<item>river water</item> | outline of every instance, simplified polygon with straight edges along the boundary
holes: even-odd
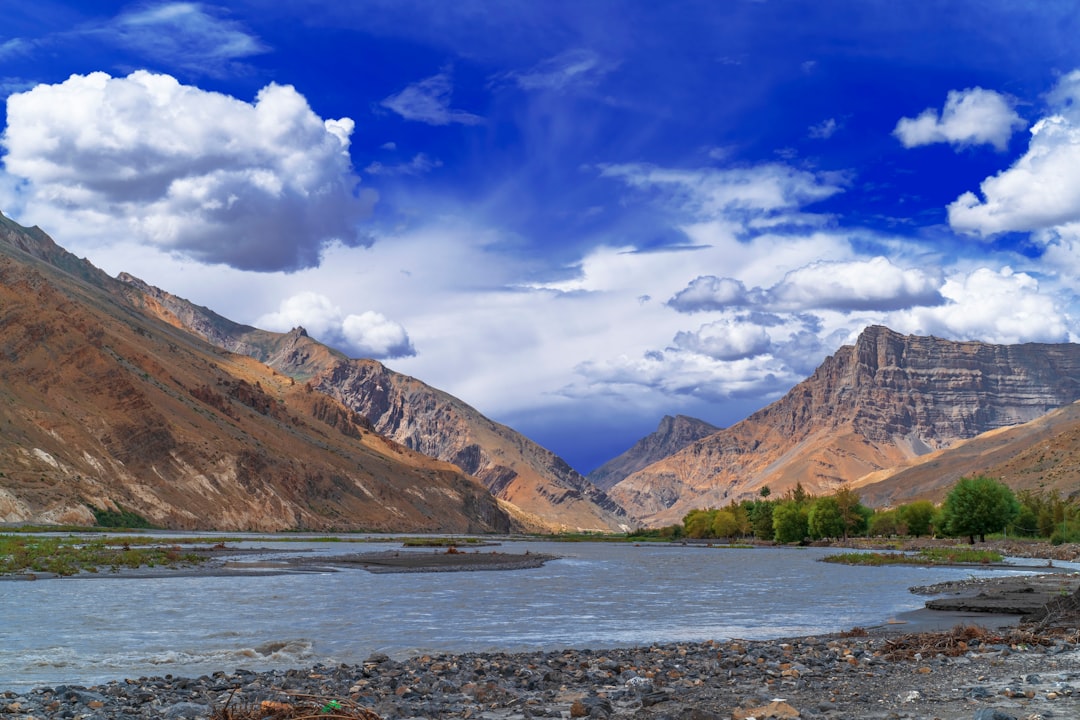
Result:
[[[562,557],[539,569],[448,573],[372,574],[358,568],[334,572],[234,577],[78,578],[0,583],[0,690],[59,684],[84,684],[149,675],[198,676],[220,670],[301,667],[319,663],[359,663],[376,651],[400,657],[419,652],[590,648],[672,641],[777,638],[880,625],[900,613],[922,607],[925,598],[910,594],[906,588],[992,572],[965,568],[855,567],[816,562],[833,550],[784,548],[727,549],[649,544],[509,542],[499,552],[544,552]],[[401,548],[398,543],[252,543],[282,553],[328,555]]]

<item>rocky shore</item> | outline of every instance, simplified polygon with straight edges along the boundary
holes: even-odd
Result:
[[[990,720],[1080,717],[1080,655],[1074,634],[1036,635],[1016,629],[1001,633],[960,626],[952,631],[903,635],[861,633],[771,641],[737,641],[674,644],[645,647],[504,654],[426,655],[399,661],[375,654],[362,664],[257,673],[241,670],[196,678],[165,677],[128,679],[91,687],[66,686],[0,694],[0,718],[96,720],[140,719],[355,718],[460,718],[482,720],[525,720],[529,718],[632,718],[636,720],[736,720],[777,718]]]

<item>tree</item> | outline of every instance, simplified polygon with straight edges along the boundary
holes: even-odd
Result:
[[[818,498],[813,504],[808,513],[808,527],[810,535],[816,539],[827,538],[838,538],[847,533],[840,505],[836,498],[832,496]]]
[[[843,539],[847,541],[849,534],[859,534],[865,532],[868,522],[868,513],[865,512],[866,508],[861,503],[861,498],[849,488],[843,487],[833,495],[843,524]]]
[[[772,517],[775,536],[775,541],[782,543],[799,542],[806,538],[809,532],[807,511],[800,503],[793,500],[789,500],[777,504],[773,510]]]
[[[869,534],[873,536],[884,536],[903,535],[907,534],[907,527],[901,515],[900,509],[892,509],[876,512],[872,517],[869,523]]]
[[[943,514],[948,534],[956,535],[968,535],[970,543],[974,544],[976,534],[984,543],[986,533],[1003,530],[1019,513],[1020,505],[1013,493],[1008,487],[996,479],[983,476],[968,478],[961,478],[952,489],[946,499],[943,508]]]
[[[776,503],[769,501],[760,501],[754,503],[749,512],[754,536],[763,540],[771,540],[775,538],[775,532],[773,524],[773,511]]]
[[[741,530],[739,521],[734,512],[730,510],[720,510],[715,513],[711,529],[713,537],[720,538],[731,538],[739,535]]]
[[[927,500],[921,500],[910,503],[899,508],[900,517],[907,528],[907,533],[917,538],[923,535],[929,535],[936,509],[933,503]]]

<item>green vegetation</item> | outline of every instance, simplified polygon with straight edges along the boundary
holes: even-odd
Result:
[[[480,545],[489,542],[481,538],[469,537],[450,538],[446,537],[414,537],[410,538],[405,538],[402,542],[403,547],[452,547],[466,545]]]
[[[118,510],[102,510],[95,507],[89,506],[94,515],[96,525],[101,528],[118,529],[146,529],[154,527],[146,518],[117,504]]]
[[[18,573],[43,572],[66,576],[82,572],[97,572],[105,567],[115,572],[123,568],[187,565],[196,564],[203,560],[197,554],[183,551],[177,545],[132,546],[133,538],[101,538],[87,539],[71,536],[66,537],[21,535],[0,535],[0,575]]]
[[[985,534],[1006,530],[1008,525],[1020,514],[1020,504],[1010,489],[998,480],[983,476],[962,478],[954,485],[941,509],[941,518],[937,525],[947,533],[954,536],[967,535],[970,543],[974,545],[974,538],[977,534],[981,541],[985,541]]]
[[[825,562],[853,565],[868,565],[872,566],[891,565],[925,565],[984,564],[1001,562],[1003,558],[998,552],[965,548],[926,548],[914,554],[900,553],[863,552],[842,553],[828,556],[821,559]]]

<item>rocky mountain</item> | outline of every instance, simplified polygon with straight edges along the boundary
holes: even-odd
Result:
[[[764,485],[779,493],[799,483],[813,493],[829,492],[840,485],[991,430],[1027,422],[1080,398],[1080,344],[1048,344],[994,345],[977,342],[955,342],[933,337],[904,336],[881,326],[868,327],[853,345],[842,347],[784,397],[733,426],[698,441],[675,454],[627,477],[612,488],[609,494],[632,514],[651,525],[675,522],[692,508],[722,505],[754,494]]]
[[[0,215],[0,486],[0,521],[90,523],[92,509],[131,509],[163,527],[225,530],[342,529],[461,532],[507,531],[513,526],[509,515],[478,481],[449,464],[428,458],[378,434],[364,417],[305,383],[279,373],[249,357],[226,352],[148,314],[126,300],[129,287],[63,250],[38,228],[24,228]]]
[[[504,425],[491,421],[465,402],[409,376],[391,371],[378,361],[349,358],[309,337],[301,327],[287,333],[274,333],[239,324],[123,273],[118,279],[126,285],[128,301],[165,322],[187,330],[224,349],[249,356],[333,398],[365,417],[376,431],[418,452],[453,464],[479,479],[494,496],[523,511],[518,520],[540,530],[624,530],[633,524],[622,508],[555,454]]]
[[[949,448],[915,458],[899,466],[872,473],[856,481],[853,486],[865,502],[873,506],[900,505],[920,498],[941,502],[956,481],[962,477],[982,474],[1000,479],[1012,489],[1058,492],[1064,497],[1076,499],[1080,494],[1080,403],[1072,403],[1026,423],[983,433],[970,440],[961,441]]]
[[[644,437],[623,453],[594,470],[586,476],[588,480],[601,489],[608,490],[626,477],[681,450],[695,441],[719,431],[719,428],[701,420],[682,415],[663,416],[656,431]]]

